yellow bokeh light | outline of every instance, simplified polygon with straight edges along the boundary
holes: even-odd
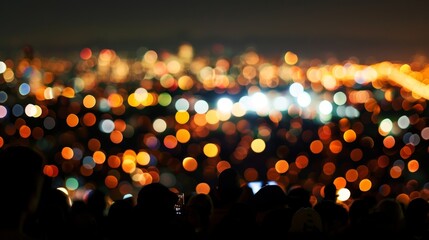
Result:
[[[294,53],[290,51],[286,52],[286,53],[284,57],[285,62],[289,65],[295,65],[298,61],[298,56]]]
[[[281,174],[284,173],[286,173],[289,168],[289,163],[285,160],[280,160],[276,162],[275,167],[276,171]]]
[[[246,168],[243,174],[245,180],[249,182],[254,181],[256,181],[258,179],[259,175],[257,169],[253,168]]]
[[[357,161],[361,160],[363,156],[363,152],[360,148],[356,148],[350,151],[350,158],[351,160],[356,162]]]
[[[397,195],[395,199],[396,201],[404,206],[408,206],[408,205],[410,201],[410,196],[405,193],[401,193]]]
[[[101,144],[99,140],[95,138],[91,138],[88,142],[88,149],[95,152],[96,151],[100,149],[101,148]]]
[[[122,142],[123,138],[123,136],[121,132],[117,130],[115,130],[110,133],[110,139],[112,143],[118,144]]]
[[[370,190],[372,187],[372,182],[368,179],[362,179],[359,183],[359,188],[362,192],[366,192]]]
[[[26,139],[24,138],[29,138],[31,135],[31,128],[26,125],[22,125],[19,129],[19,134],[22,138]]]
[[[193,86],[194,85],[193,80],[192,78],[186,75],[185,76],[181,76],[178,80],[178,85],[180,89],[185,90],[190,90]]]
[[[123,159],[124,161],[126,160],[130,160],[135,161],[136,159],[137,153],[132,149],[128,149],[124,151],[123,155]]]
[[[408,170],[413,173],[418,171],[419,169],[419,162],[417,160],[413,159],[414,160],[410,160],[407,165],[408,166]]]
[[[203,150],[204,154],[208,157],[214,157],[218,155],[219,154],[219,150],[220,150],[218,146],[219,145],[217,145],[213,143],[208,143],[204,145]]]
[[[350,143],[356,140],[356,132],[354,130],[350,129],[346,131],[345,131],[343,135],[343,139],[347,142]]]
[[[306,168],[308,166],[309,162],[309,160],[307,156],[305,155],[299,155],[295,160],[295,164],[297,168],[302,169]]]
[[[236,117],[243,117],[247,112],[246,108],[243,105],[239,103],[234,103],[231,110],[231,114]]]
[[[119,157],[115,155],[110,155],[107,160],[108,166],[111,168],[116,168],[120,167],[121,163],[121,161]]]
[[[382,194],[380,195],[386,197],[390,195],[388,194],[390,194],[392,190],[390,186],[387,184],[382,184],[379,188],[379,193]]]
[[[115,93],[108,95],[108,101],[109,105],[113,108],[120,107],[123,103],[123,97],[119,94]]]
[[[332,162],[328,162],[324,164],[322,169],[324,174],[328,175],[329,176],[334,174],[336,169],[336,165]]]
[[[186,171],[191,172],[195,171],[197,169],[198,165],[198,163],[196,159],[192,157],[187,157],[183,159],[182,164],[183,167]]]
[[[346,179],[342,177],[339,177],[335,178],[333,182],[337,189],[345,188],[347,183]]]
[[[84,125],[89,127],[94,125],[96,122],[96,117],[94,113],[88,112],[90,113],[87,113],[83,116],[82,121]]]
[[[263,152],[265,150],[266,146],[266,144],[264,140],[262,139],[254,139],[251,143],[251,148],[254,152],[259,153]]]
[[[100,151],[95,151],[93,154],[93,159],[95,163],[99,164],[103,164],[105,162],[106,158],[106,156],[104,152]]]
[[[175,136],[173,135],[167,135],[166,137],[165,135],[163,142],[165,147],[169,148],[167,149],[172,149],[176,147],[178,143],[178,142]]]
[[[149,50],[144,54],[143,59],[144,63],[153,64],[158,60],[158,56],[157,52],[156,52],[153,50]]]
[[[127,173],[131,173],[136,169],[136,165],[135,161],[130,160],[128,159],[124,159],[122,163],[122,170]]]
[[[346,178],[348,182],[353,182],[357,181],[359,174],[358,176],[358,171],[355,169],[351,169],[347,170],[347,171],[345,175],[345,179]]]
[[[330,151],[335,154],[337,154],[341,152],[342,150],[342,146],[343,148],[341,141],[337,140],[333,140],[335,141],[330,142],[329,147]]]
[[[136,156],[136,162],[140,165],[145,166],[149,164],[150,162],[150,154],[144,151],[140,151]]]
[[[142,102],[138,100],[135,93],[131,93],[128,97],[127,99],[128,103],[131,107],[138,107],[141,103]]]
[[[396,142],[394,137],[392,136],[386,136],[383,140],[383,144],[386,148],[390,148],[389,149],[394,147],[395,143]]]
[[[188,122],[190,118],[190,114],[186,111],[178,111],[177,113],[176,111],[175,118],[176,122],[180,124],[184,124]]]
[[[74,98],[75,96],[75,92],[73,88],[69,87],[65,87],[62,92],[62,95],[65,97],[70,98]]]
[[[197,186],[195,188],[195,192],[198,194],[209,194],[210,192],[210,185],[204,182],[197,184]]]
[[[321,153],[323,149],[323,144],[321,140],[315,140],[311,142],[310,147],[311,152],[315,154]]]
[[[203,126],[207,124],[206,115],[204,114],[195,114],[193,117],[193,122],[198,126]]]
[[[141,105],[146,106],[151,106],[156,104],[157,102],[157,94],[153,93],[149,93],[145,99],[143,99],[142,103],[141,101]]]
[[[96,100],[94,96],[92,95],[86,95],[83,100],[83,105],[87,108],[89,109],[94,107],[96,104]]]
[[[75,114],[69,114],[66,119],[67,125],[71,127],[74,127],[78,125],[79,121],[79,119],[77,115]]]
[[[218,123],[220,118],[219,115],[218,111],[212,109],[208,111],[205,115],[205,116],[207,123],[212,124],[216,124]]]
[[[176,137],[178,142],[183,143],[187,143],[191,138],[191,136],[190,132],[186,129],[179,129],[176,133]]]
[[[390,170],[390,176],[394,179],[395,179],[399,178],[402,174],[402,169],[398,166],[393,166]]]
[[[69,147],[64,147],[61,151],[61,155],[64,159],[69,160],[73,158],[74,154],[73,149]]]
[[[104,180],[106,187],[107,187],[111,189],[116,188],[118,184],[118,180],[115,176],[109,175],[105,177],[105,182]]]
[[[276,171],[274,167],[270,168],[266,171],[267,180],[272,181],[278,181],[281,177],[281,175]]]
[[[166,66],[169,73],[170,72],[172,74],[178,74],[182,69],[181,63],[175,59],[171,59],[171,60],[167,62]]]
[[[231,168],[231,165],[228,161],[222,160],[223,161],[219,161],[216,166],[217,172],[219,172],[219,173],[225,170],[226,169]]]

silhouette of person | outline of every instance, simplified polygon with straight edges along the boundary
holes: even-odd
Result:
[[[135,235],[134,231],[126,231],[132,223],[132,215],[134,206],[134,202],[131,196],[130,198],[120,199],[113,202],[109,208],[107,216],[106,233],[107,234],[106,238],[110,240],[121,239],[132,239],[132,236]]]
[[[418,197],[411,200],[405,210],[404,215],[404,228],[405,236],[409,237],[409,239],[417,240],[418,239],[429,239],[429,202],[421,197]]]
[[[338,239],[349,239],[353,240],[358,239],[363,239],[372,233],[372,228],[370,218],[371,214],[377,203],[375,197],[371,196],[362,196],[362,197],[355,199],[351,204],[349,208],[348,220],[349,220],[348,226],[342,232],[338,234]]]
[[[89,193],[85,202],[86,202],[87,207],[90,214],[94,217],[96,225],[95,234],[98,238],[102,239],[104,236],[106,228],[107,216],[105,215],[105,211],[107,207],[106,197],[104,192],[98,189],[94,189],[89,192]]]
[[[194,229],[197,239],[208,239],[210,227],[210,220],[213,210],[213,203],[209,194],[200,193],[190,197],[190,198],[186,205],[186,214],[187,220],[191,225]]]
[[[40,235],[38,238],[46,240],[64,239],[68,239],[67,228],[70,227],[69,225],[71,209],[71,201],[68,195],[64,192],[58,189],[54,188],[49,188],[42,193],[42,197],[40,201],[39,209],[38,214],[37,227]]]
[[[99,234],[97,222],[95,217],[90,210],[88,206],[84,200],[74,200],[71,207],[70,220],[70,228],[74,230],[69,232],[69,239],[99,239]]]
[[[394,198],[383,198],[377,203],[374,209],[371,213],[368,222],[369,231],[377,238],[381,237],[386,238],[392,238],[404,239],[400,238],[403,232],[404,216],[403,208],[399,202]]]
[[[210,239],[218,239],[226,234],[232,237],[240,237],[245,238],[250,237],[254,237],[254,232],[256,228],[255,213],[249,202],[242,198],[244,189],[240,184],[240,177],[237,171],[233,168],[229,168],[224,170],[219,174],[216,188],[211,192],[214,205],[213,212],[211,216]]]
[[[133,218],[133,224],[135,224],[136,229],[142,229],[142,235],[155,236],[161,239],[168,239],[173,237],[182,236],[185,238],[190,238],[194,237],[194,232],[190,224],[186,224],[182,219],[176,215],[175,206],[178,200],[178,196],[167,187],[159,182],[154,182],[142,187],[138,193],[136,206],[134,207]]]
[[[322,220],[324,234],[325,233],[330,237],[338,235],[348,227],[348,209],[346,209],[344,205],[337,201],[337,190],[335,185],[332,181],[323,188],[324,197],[321,201],[317,202],[313,208],[318,212]]]
[[[337,202],[337,197],[338,197],[336,185],[332,182],[327,183],[323,189],[324,195],[323,199],[328,201]]]
[[[26,221],[35,214],[40,200],[44,180],[43,169],[45,162],[45,158],[42,153],[28,146],[18,145],[10,145],[0,149],[0,164],[2,171],[0,175],[0,187],[1,191],[0,204],[0,239],[34,239],[24,229]]]
[[[299,209],[303,207],[312,207],[310,200],[311,195],[309,191],[303,187],[299,185],[295,186],[293,186],[288,190],[287,195],[287,203],[288,207],[292,210],[292,213],[296,212]]]
[[[260,236],[266,238],[280,236],[284,233],[284,229],[289,229],[291,222],[292,214],[292,210],[287,207],[287,199],[286,194],[282,188],[278,185],[265,185],[257,192],[255,194],[252,199],[252,206],[256,212],[256,221],[259,231]]]
[[[320,215],[314,208],[310,207],[302,207],[295,211],[292,217],[291,224],[287,234],[287,239],[316,239],[321,240],[328,239],[323,231],[323,226],[322,219]]]

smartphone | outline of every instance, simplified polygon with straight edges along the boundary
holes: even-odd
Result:
[[[182,215],[184,211],[185,198],[184,193],[178,193],[177,196],[178,196],[178,200],[175,205],[175,207],[176,215]]]

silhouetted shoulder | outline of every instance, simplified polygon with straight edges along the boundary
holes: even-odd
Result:
[[[45,162],[44,154],[28,146],[18,145],[11,145],[0,149],[0,166],[1,171],[0,178],[0,188],[2,195],[0,198],[0,239],[31,239],[24,230],[24,224],[28,223],[29,216],[34,215],[38,206],[42,192],[43,182],[43,169]]]

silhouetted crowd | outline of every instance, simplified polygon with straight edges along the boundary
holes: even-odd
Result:
[[[14,146],[0,149],[0,159],[2,170],[0,177],[1,196],[0,201],[0,239],[31,239],[35,240],[70,239],[112,240],[117,239],[145,239],[151,237],[162,239],[176,238],[194,240],[229,239],[233,238],[246,239],[267,239],[274,237],[281,239],[356,239],[372,238],[421,240],[429,238],[429,202],[421,197],[413,198],[406,206],[393,198],[378,199],[368,196],[355,199],[349,206],[337,201],[337,192],[334,184],[327,184],[324,188],[323,199],[311,204],[311,193],[302,186],[294,186],[284,191],[279,185],[266,185],[254,194],[249,186],[242,186],[237,172],[232,168],[226,169],[219,174],[216,185],[209,194],[197,193],[186,196],[183,211],[177,213],[176,206],[178,195],[162,184],[155,182],[142,187],[135,198],[131,197],[117,200],[108,206],[105,193],[100,190],[92,190],[84,200],[71,202],[66,193],[56,188],[44,188],[42,170],[44,162],[43,155],[29,147]]]

